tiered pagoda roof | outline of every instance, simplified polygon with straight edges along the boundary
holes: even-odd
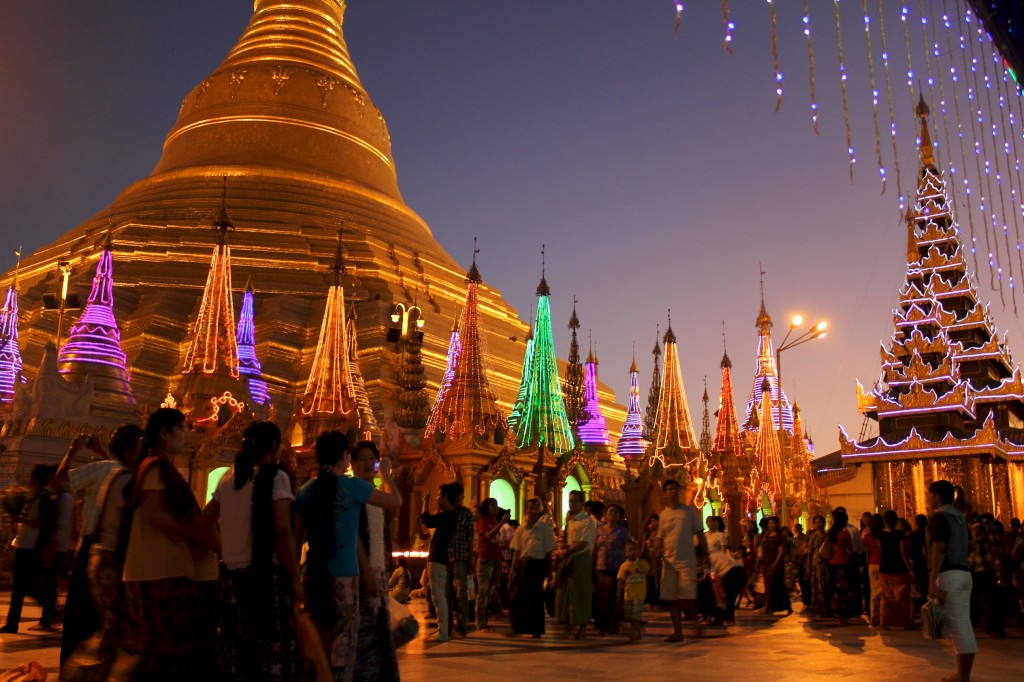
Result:
[[[788,518],[797,518],[805,508],[811,514],[825,514],[828,510],[827,495],[814,476],[811,464],[811,455],[805,433],[799,406],[794,403],[794,428],[790,453],[786,463],[787,501],[791,509]]]
[[[773,407],[777,413],[781,400],[782,406],[782,425],[787,431],[792,432],[793,420],[791,406],[784,392],[779,385],[771,336],[773,321],[766,309],[764,297],[764,288],[762,279],[760,310],[754,326],[758,329],[758,337],[756,370],[752,388],[748,399],[743,426],[743,431],[752,432],[759,430],[758,412],[761,407],[762,394],[764,390],[769,390]]]
[[[356,397],[356,403],[359,414],[360,425],[363,431],[372,434],[378,433],[380,429],[371,405],[370,399],[360,367],[357,327],[356,323],[357,317],[355,304],[351,301],[347,319],[347,337],[349,345],[349,364],[351,372],[353,389]]]
[[[114,314],[113,267],[111,232],[108,232],[95,273],[87,303],[80,317],[70,330],[68,341],[60,349],[58,359],[61,373],[72,383],[83,383],[91,375],[94,389],[100,405],[131,409],[135,402],[126,365],[126,356],[121,345],[121,332]]]
[[[929,110],[922,100],[916,109],[921,121],[921,161],[916,202],[907,213],[907,279],[899,291],[899,304],[893,312],[894,331],[888,345],[881,348],[881,379],[871,394],[857,388],[862,413],[879,422],[879,437],[855,444],[841,431],[841,448],[844,462],[959,456],[990,451],[1012,459],[1021,457],[1024,429],[1024,391],[1019,367],[1013,361],[1004,336],[998,335],[987,304],[979,301],[976,284],[968,266],[943,174],[936,167],[927,121]]]
[[[467,290],[465,304],[457,325],[453,328],[449,354],[449,364],[445,374],[446,380],[441,386],[424,431],[424,436],[440,443],[455,443],[469,439],[486,439],[497,432],[496,442],[502,443],[509,425],[497,404],[497,400],[488,378],[488,366],[480,328],[480,318],[478,304],[478,290],[482,280],[474,259],[466,280]]]

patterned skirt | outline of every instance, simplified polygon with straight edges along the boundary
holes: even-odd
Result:
[[[365,589],[361,587],[359,609],[359,623],[356,650],[356,665],[353,678],[355,682],[399,682],[399,671],[395,645],[392,638],[389,607],[388,578],[386,572],[382,572],[377,576],[379,584],[379,596],[374,599],[369,598]]]
[[[261,681],[285,682],[300,679],[301,664],[295,630],[295,616],[288,575],[282,567],[276,565],[263,577],[251,568],[230,570],[222,565],[218,585],[219,608],[218,613],[217,667],[222,679],[240,682]]]
[[[307,598],[312,608],[311,616],[320,634],[335,680],[342,682],[353,681],[359,629],[359,576],[321,576],[313,577],[307,575],[305,581]]]

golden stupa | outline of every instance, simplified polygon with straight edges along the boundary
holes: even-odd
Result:
[[[32,375],[57,332],[57,314],[43,311],[42,295],[59,289],[59,262],[71,263],[71,290],[86,291],[111,226],[115,268],[115,305],[137,405],[154,409],[178,382],[218,233],[210,228],[220,210],[226,177],[226,204],[235,229],[230,235],[236,298],[249,277],[256,291],[256,348],[279,421],[288,423],[308,376],[325,307],[329,268],[336,254],[339,228],[343,227],[346,297],[356,305],[360,366],[379,423],[386,424],[393,417],[399,371],[398,346],[385,340],[396,304],[418,304],[427,323],[422,355],[432,396],[444,370],[449,328],[466,295],[466,271],[444,251],[422,219],[405,204],[399,191],[387,125],[360,82],[342,34],[344,0],[255,0],[251,22],[221,65],[184,97],[177,121],[167,136],[159,162],[149,176],[127,187],[106,209],[23,260],[20,270],[22,349],[27,374]],[[528,328],[496,289],[480,286],[481,327],[491,356],[492,383],[506,411],[516,395]],[[603,389],[601,398],[617,428],[625,414],[609,391]]]

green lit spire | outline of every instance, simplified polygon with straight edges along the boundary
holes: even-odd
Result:
[[[524,358],[524,372],[519,394],[513,413],[517,418],[514,427],[519,448],[542,448],[558,456],[574,449],[575,442],[567,415],[559,377],[552,327],[549,299],[550,290],[542,273],[541,285],[537,289],[537,309],[533,327],[533,338]]]

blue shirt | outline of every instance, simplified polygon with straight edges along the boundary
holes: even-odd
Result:
[[[374,488],[371,484],[361,479],[347,476],[338,476],[336,489],[334,527],[334,547],[328,563],[328,573],[334,577],[357,576],[359,572],[356,547],[361,509],[365,504]],[[307,529],[325,521],[313,517],[313,490],[315,479],[303,485],[296,495],[295,504],[296,510],[302,517]]]

